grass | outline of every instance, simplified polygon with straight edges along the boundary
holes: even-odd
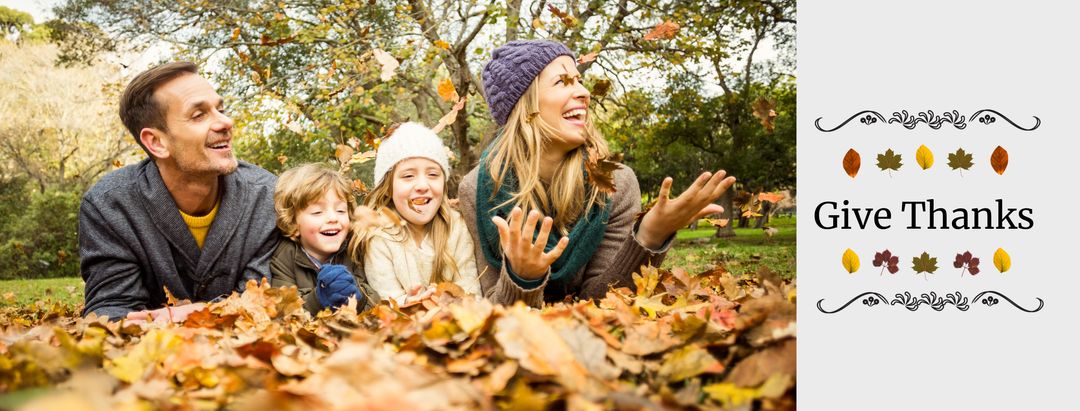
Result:
[[[684,229],[677,232],[677,243],[671,248],[662,268],[682,267],[691,273],[699,273],[721,265],[733,273],[740,274],[756,272],[762,265],[769,267],[783,278],[795,278],[795,261],[796,229],[794,217],[773,217],[768,225],[779,231],[771,237],[766,236],[763,230],[751,228],[735,228],[736,237],[726,238],[714,238],[715,228],[702,221],[697,230]]]
[[[680,267],[694,274],[722,265],[732,273],[741,274],[756,272],[761,265],[767,266],[784,278],[795,278],[795,217],[773,217],[768,225],[779,230],[773,237],[767,237],[761,229],[745,228],[735,228],[736,236],[729,238],[712,238],[716,230],[703,220],[697,230],[684,229],[677,232],[677,242],[672,247],[662,267],[667,268]],[[0,304],[31,304],[38,300],[50,299],[70,304],[82,303],[84,283],[81,278],[75,277],[60,278],[7,280],[0,281]]]
[[[60,278],[6,280],[0,281],[0,304],[13,304],[27,305],[39,300],[45,300],[49,299],[69,304],[81,304],[83,300],[83,292],[84,284],[82,279],[78,277],[64,277]]]

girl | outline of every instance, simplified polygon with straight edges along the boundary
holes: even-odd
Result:
[[[658,203],[635,225],[635,218],[641,209],[638,182],[632,170],[622,165],[613,173],[616,191],[610,195],[589,184],[583,166],[590,153],[602,159],[609,155],[606,143],[592,125],[588,109],[590,94],[582,85],[573,53],[560,43],[549,41],[512,41],[494,51],[492,60],[483,69],[484,90],[493,119],[501,128],[481,156],[480,164],[464,177],[459,189],[460,206],[477,247],[476,258],[479,271],[487,273],[481,281],[487,298],[507,305],[519,299],[538,307],[545,301],[560,301],[569,296],[588,298],[602,297],[610,287],[634,286],[630,276],[644,264],[660,265],[677,229],[704,215],[723,211],[713,203],[735,180],[724,172],[704,173],[678,198],[668,199],[672,181],[669,177],[662,182]],[[539,221],[541,230],[534,236]]]
[[[368,308],[379,299],[367,284],[362,269],[346,256],[345,250],[350,231],[351,214],[356,205],[349,180],[333,169],[323,165],[307,164],[286,171],[279,177],[274,195],[278,227],[285,236],[279,243],[270,261],[273,287],[296,286],[307,310],[314,315],[325,307],[336,307],[347,302],[348,297],[356,296],[360,310]]]
[[[392,209],[404,220],[405,224],[377,229],[360,241],[354,240],[353,251],[360,256],[358,248],[363,250],[365,269],[376,292],[384,299],[393,299],[400,304],[405,304],[424,294],[416,295],[418,291],[438,282],[452,281],[470,294],[481,294],[473,252],[473,245],[460,213],[447,206],[445,188],[449,168],[447,153],[440,139],[428,128],[416,123],[405,123],[400,126],[380,145],[375,164],[375,185],[365,204],[374,209],[385,207]]]

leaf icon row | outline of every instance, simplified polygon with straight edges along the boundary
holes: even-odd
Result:
[[[891,173],[902,169],[904,157],[890,148],[876,156],[876,166],[883,171]],[[953,170],[958,170],[962,176],[964,170],[970,170],[974,165],[973,154],[959,147],[955,152],[948,154],[947,166]],[[844,170],[848,176],[855,178],[861,167],[862,160],[860,155],[855,149],[849,149],[843,159],[842,164]],[[1000,175],[1004,173],[1009,161],[1008,152],[999,145],[990,156],[989,162],[994,171]],[[930,169],[934,164],[934,153],[924,145],[920,145],[914,155],[916,164],[923,170]]]
[[[953,264],[954,268],[960,269],[961,278],[965,273],[973,276],[980,273],[980,258],[976,257],[969,250],[956,254]],[[899,271],[900,258],[887,249],[876,253],[872,262],[873,267],[881,267],[879,276],[887,272],[894,275]],[[921,255],[913,257],[911,269],[917,274],[923,273],[925,278],[930,274],[934,274],[938,269],[938,259],[929,255],[925,250]],[[860,259],[857,253],[850,249],[846,249],[842,256],[841,262],[846,272],[853,274],[860,269]],[[993,255],[993,265],[1001,273],[1007,272],[1011,267],[1011,257],[1003,248],[998,248]]]

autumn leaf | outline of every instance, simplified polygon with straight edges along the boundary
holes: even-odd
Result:
[[[664,21],[656,26],[641,39],[648,41],[670,39],[674,37],[680,28],[680,25],[671,21]]]
[[[464,108],[465,103],[467,100],[467,96],[457,101],[457,102],[449,112],[442,117],[434,127],[432,127],[432,131],[436,134],[440,132],[446,127],[452,125],[456,120],[457,115],[460,110]]]
[[[726,227],[729,223],[730,219],[722,219],[704,218],[704,220],[714,227]]]
[[[759,119],[760,122],[768,134],[774,132],[774,121],[777,116],[775,109],[776,104],[775,99],[768,99],[763,96],[756,99],[752,106],[754,116]]]
[[[970,251],[966,251],[963,253],[958,253],[954,261],[954,268],[961,268],[961,278],[964,272],[969,272],[972,276],[976,275],[981,271],[978,267],[980,260],[979,258],[973,256]]]
[[[993,261],[995,268],[997,268],[999,272],[1003,273],[1008,271],[1011,267],[1011,258],[1009,254],[1002,248],[998,248],[995,252],[993,256]]]
[[[592,87],[590,91],[591,97],[598,100],[603,98],[610,92],[611,86],[611,81],[606,79],[599,79],[594,82]]]
[[[280,155],[278,156],[277,157],[277,161],[283,166],[288,159],[288,157],[284,155]]]
[[[923,252],[919,257],[913,257],[913,269],[916,273],[933,274],[937,269],[937,257],[930,257],[927,252]]]
[[[779,203],[784,197],[784,193],[762,192],[758,194],[758,201],[766,201],[775,204]]]
[[[348,165],[352,157],[354,152],[353,148],[346,144],[336,144],[335,153],[335,157],[342,166]]]
[[[855,178],[859,170],[861,163],[860,157],[858,153],[853,149],[849,149],[845,155],[842,162],[843,167],[845,171],[851,178]]]
[[[385,82],[393,78],[396,70],[400,64],[391,54],[379,49],[375,49],[372,51],[376,60],[381,66],[381,70],[380,79]]]
[[[531,25],[534,29],[539,30],[544,28],[544,24],[540,18],[534,18]]]
[[[965,152],[962,148],[958,148],[956,152],[948,155],[948,161],[947,165],[954,170],[968,170],[973,166],[972,158],[973,158],[972,154]],[[961,172],[962,177],[962,171]]]
[[[443,40],[437,40],[434,42],[434,46],[440,49],[445,50],[449,50],[451,45],[447,42]]]
[[[125,165],[119,160],[117,159],[112,162],[113,169],[118,169],[123,167]]]
[[[855,273],[859,268],[860,264],[858,255],[854,251],[849,248],[843,253],[842,260],[842,264],[845,270],[849,273]]]
[[[877,155],[877,166],[883,171],[889,170],[891,177],[891,171],[898,171],[902,165],[901,160],[902,160],[901,155],[894,153],[892,149],[888,149],[883,153]]]
[[[887,249],[881,252],[877,252],[872,263],[873,267],[882,267],[882,271],[878,275],[882,275],[886,269],[892,274],[895,274],[899,270],[898,266],[899,258],[895,256]]]
[[[585,165],[589,183],[595,187],[600,191],[606,193],[616,193],[616,188],[614,181],[614,171],[618,169],[622,156],[621,154],[612,154],[606,157],[600,156],[596,149],[590,146],[587,150],[587,157]]]
[[[563,25],[567,27],[574,27],[577,23],[577,19],[569,14],[568,12],[564,12],[559,9],[553,5],[548,4],[548,9],[559,18]]]
[[[437,90],[438,95],[445,101],[452,102],[456,102],[459,98],[458,94],[450,78],[445,78],[438,83]]]
[[[934,158],[933,154],[929,148],[924,145],[920,145],[916,152],[916,161],[919,166],[924,170],[928,169],[932,166],[934,162]]]
[[[599,53],[595,52],[590,53],[579,56],[577,60],[577,64],[584,64],[595,61]]]
[[[1003,174],[1005,170],[1008,165],[1009,160],[1008,153],[1003,147],[999,146],[993,151],[990,160],[991,166],[993,167],[994,171],[1001,175]]]

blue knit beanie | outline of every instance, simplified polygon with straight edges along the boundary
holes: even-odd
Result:
[[[548,64],[559,56],[565,55],[574,58],[573,53],[563,44],[547,40],[517,40],[508,43],[494,50],[492,60],[486,64],[483,70],[484,89],[491,114],[499,126],[505,125],[509,114],[533,81]]]

